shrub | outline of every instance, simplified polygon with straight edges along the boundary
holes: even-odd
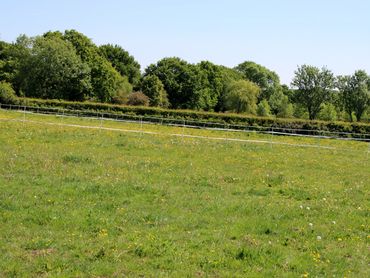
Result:
[[[149,106],[149,99],[144,93],[140,92],[132,92],[128,97],[127,105],[140,106]]]
[[[160,80],[156,75],[149,75],[144,77],[141,84],[141,88],[144,94],[149,97],[151,107],[152,106],[154,106],[167,108],[169,105],[167,94],[164,88],[163,84]]]
[[[11,85],[10,83],[4,82],[0,82],[0,103],[7,104],[15,104],[17,101],[17,97],[14,90]]]
[[[264,99],[258,104],[257,109],[257,115],[260,116],[270,116],[271,112],[270,110],[270,106],[266,99]]]
[[[224,101],[224,105],[227,110],[238,113],[242,113],[255,114],[257,106],[256,108],[257,97],[260,92],[260,88],[252,82],[244,80],[240,80],[238,81],[232,81],[229,85],[227,89]]]
[[[321,106],[321,109],[318,115],[318,119],[328,121],[336,121],[337,119],[337,113],[334,105],[330,103],[326,104],[322,104]]]
[[[144,107],[120,105],[114,105],[105,103],[60,101],[56,100],[45,100],[25,98],[17,98],[17,104],[42,108],[49,110],[59,108],[74,110],[79,111],[79,114],[90,115],[96,115],[96,112],[106,112],[118,115],[123,114],[128,114],[140,116],[146,116],[171,119],[175,121],[189,120],[196,121],[203,126],[205,122],[214,123],[219,123],[233,125],[239,125],[233,127],[236,128],[245,126],[264,127],[270,127],[286,129],[299,129],[355,133],[370,134],[370,124],[362,123],[338,122],[330,122],[305,120],[299,119],[265,118],[236,114],[226,113],[203,112],[188,110],[180,110],[166,109],[151,107]],[[311,134],[306,132],[305,134]],[[314,131],[312,134],[316,134]]]

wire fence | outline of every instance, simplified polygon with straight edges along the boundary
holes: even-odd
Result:
[[[0,104],[0,109],[16,111],[24,113],[29,113],[67,117],[81,117],[100,120],[100,126],[102,122],[108,120],[126,122],[137,123],[141,125],[146,124],[154,124],[170,126],[175,126],[185,128],[204,129],[213,130],[239,132],[249,132],[267,134],[273,135],[305,137],[329,139],[348,140],[370,142],[370,134],[364,133],[341,132],[324,130],[302,129],[285,128],[272,126],[266,127],[235,124],[223,123],[204,121],[199,121],[184,119],[160,117],[149,116],[117,113],[100,112],[85,110],[75,110],[59,108],[52,108],[17,105],[4,104]]]

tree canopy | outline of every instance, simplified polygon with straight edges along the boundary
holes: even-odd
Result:
[[[330,120],[361,120],[368,121],[370,116],[369,99],[370,78],[365,71],[359,70],[352,75],[335,77],[331,71],[324,67],[320,69],[314,66],[302,65],[296,71],[290,87],[280,83],[280,78],[274,71],[252,61],[245,61],[232,68],[215,64],[209,61],[202,61],[198,63],[190,63],[178,57],[167,57],[151,64],[141,73],[139,64],[134,57],[120,45],[106,44],[98,46],[86,35],[75,30],[65,30],[64,32],[50,31],[35,37],[21,35],[12,43],[0,41],[0,82],[2,82],[4,99],[15,101],[16,96],[21,96],[50,99],[61,99],[77,101],[90,101],[134,105],[147,105],[165,108],[225,112],[247,113],[275,117],[295,117]],[[15,92],[10,93],[10,87]]]
[[[125,50],[121,46],[117,45],[106,44],[99,47],[99,50],[102,56],[108,60],[112,65],[122,76],[126,76],[129,82],[134,86],[138,85],[141,77],[140,64]]]
[[[328,100],[331,92],[334,87],[334,76],[331,71],[324,67],[320,69],[316,67],[307,65],[303,65],[296,70],[294,78],[292,82],[292,86],[296,87],[298,91],[297,98],[307,109],[311,120],[316,118],[317,115],[320,111],[321,104]]]
[[[356,115],[356,120],[360,121],[363,114],[366,110],[370,103],[370,78],[365,71],[361,70],[357,70],[353,75],[349,76],[342,76],[338,78],[338,87],[340,90],[343,104],[346,111],[349,115],[352,122],[353,120],[352,112]]]
[[[244,80],[240,80],[238,81],[234,81],[229,84],[226,94],[225,99],[225,105],[226,109],[233,112],[240,113],[256,114],[257,105],[256,105],[258,94],[260,93],[260,89],[257,85],[250,81]]]
[[[62,99],[71,100],[84,100],[91,88],[90,77],[90,68],[82,62],[80,57],[75,52],[72,44],[56,37],[35,37],[29,56],[23,62],[19,75],[22,81],[20,87],[24,94],[29,97]]]
[[[261,93],[259,97],[260,100],[265,99],[269,99],[272,94],[276,91],[280,89],[280,83],[279,76],[274,72],[270,70],[263,66],[251,61],[245,61],[234,68],[243,75],[244,78],[253,82],[258,85],[261,89]]]

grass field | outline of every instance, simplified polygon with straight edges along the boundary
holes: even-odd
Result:
[[[369,249],[370,237],[369,216],[370,156],[368,144],[359,142],[277,136],[179,128],[140,124],[34,115],[0,110],[0,277],[51,277],[55,276],[78,277],[324,277],[369,277]],[[260,142],[214,140],[206,137],[264,141]],[[83,128],[76,125],[104,127],[108,129]],[[199,136],[204,138],[185,137],[181,134]],[[293,145],[282,145],[273,143],[288,143]],[[134,129],[141,132],[126,132]],[[151,130],[157,134],[146,134]]]

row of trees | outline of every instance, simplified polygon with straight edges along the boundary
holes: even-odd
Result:
[[[369,101],[370,78],[365,71],[357,71],[351,76],[343,76],[335,77],[331,71],[325,68],[320,69],[312,66],[304,65],[298,68],[290,87],[281,84],[278,75],[267,68],[250,61],[244,62],[233,68],[213,64],[208,61],[192,64],[175,57],[162,59],[156,63],[149,66],[141,73],[139,64],[129,53],[119,46],[110,44],[98,46],[84,35],[74,30],[68,30],[63,33],[59,32],[47,32],[41,36],[30,38],[22,34],[14,43],[0,42],[0,87],[9,89],[9,83],[19,96],[80,101],[94,101],[136,105],[146,105],[177,109],[190,109],[208,111],[245,113],[263,116],[294,117],[314,119],[334,120],[338,119],[360,120],[368,113]]]

